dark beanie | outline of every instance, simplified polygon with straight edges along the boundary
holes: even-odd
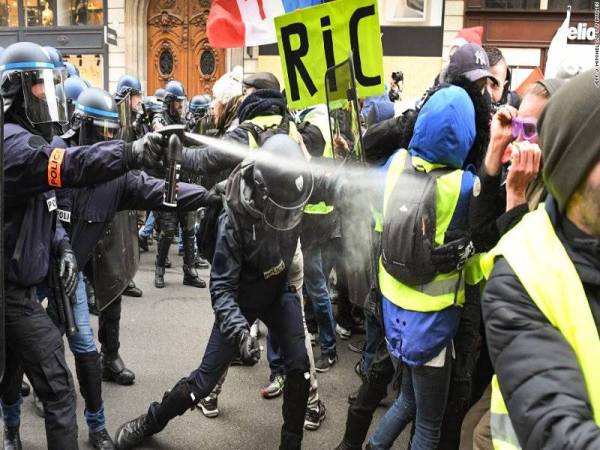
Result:
[[[577,76],[566,83],[548,101],[538,121],[539,143],[543,153],[543,178],[548,191],[556,200],[561,213],[565,212],[566,206],[570,198],[600,158],[600,85],[596,86],[594,70],[590,70]]]

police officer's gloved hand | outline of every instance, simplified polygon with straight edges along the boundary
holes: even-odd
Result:
[[[243,330],[238,336],[237,342],[238,344],[240,354],[240,358],[243,364],[248,366],[252,366],[258,363],[261,354],[258,340],[254,336],[253,338],[248,330]]]
[[[445,238],[444,244],[433,249],[431,259],[438,273],[449,273],[463,268],[467,261],[474,253],[474,249],[473,244],[469,236],[463,233],[457,233],[447,232]]]
[[[125,161],[126,165],[129,170],[138,169],[145,169],[163,170],[165,150],[167,145],[166,140],[162,134],[152,132],[126,146],[125,155]]]
[[[77,278],[78,270],[76,258],[69,242],[64,239],[58,247],[59,261],[59,275],[62,280],[66,295],[72,300],[74,297],[75,291],[77,284]]]

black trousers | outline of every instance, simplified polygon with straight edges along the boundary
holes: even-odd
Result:
[[[284,388],[282,412],[284,423],[282,429],[281,448],[290,449],[300,448],[303,432],[304,421],[310,385],[309,373],[310,367],[306,348],[301,306],[296,292],[287,292],[265,309],[260,311],[242,311],[249,324],[260,318],[267,326],[271,335],[279,342],[281,353],[285,363],[287,379]],[[215,322],[200,366],[186,378],[177,383],[163,399],[161,403],[153,403],[149,409],[149,415],[154,418],[154,431],[158,432],[164,428],[170,419],[182,414],[201,399],[209,395],[234,357],[238,352],[233,343],[226,339]],[[178,395],[182,391],[193,395]]]
[[[7,283],[5,302],[5,322],[6,368],[0,388],[0,394],[4,403],[8,405],[13,404],[19,399],[22,373],[24,371],[44,405],[46,434],[48,450],[64,450],[77,449],[76,395],[72,376],[66,363],[62,336],[42,307],[35,296],[35,290],[26,290]]]
[[[115,300],[99,314],[99,320],[98,339],[101,345],[101,352],[110,359],[116,358],[120,347],[120,321],[121,315],[122,297],[120,296]]]
[[[192,266],[194,262],[195,247],[194,243],[195,231],[195,212],[182,212],[156,211],[156,219],[159,225],[160,229],[158,244],[156,265],[164,268],[172,240],[178,234],[178,226],[181,225],[184,253],[183,261],[185,265]]]

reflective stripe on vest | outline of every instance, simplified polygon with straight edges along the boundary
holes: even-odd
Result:
[[[600,371],[600,339],[582,283],[572,262],[556,233],[543,204],[537,210],[526,215],[521,222],[504,236],[495,248],[484,257],[481,262],[484,274],[489,277],[496,257],[503,256],[521,282],[529,296],[551,324],[559,331],[574,351],[582,373],[592,408],[596,425],[600,426],[600,382],[597,375]],[[501,394],[500,386],[497,381],[493,387],[491,412],[497,427],[492,427],[495,449],[516,449],[506,422],[510,422],[507,408]]]
[[[264,130],[273,127],[279,126],[284,118],[280,115],[270,115],[266,116],[258,116],[248,120],[244,121],[244,123],[251,123],[259,127]],[[300,136],[295,124],[291,120],[289,123],[289,135],[292,139],[298,143],[300,143]],[[259,147],[253,135],[248,131],[248,144],[250,149],[256,149]]]
[[[333,158],[333,152],[331,142],[331,134],[329,124],[329,116],[320,113],[319,109],[315,109],[310,111],[304,116],[303,121],[315,126],[319,129],[325,142],[325,144],[322,156],[325,158]],[[329,205],[322,201],[316,204],[307,204],[304,209],[304,212],[308,214],[319,215],[325,215],[330,213],[334,210],[333,206]]]
[[[422,312],[431,312],[440,311],[452,305],[463,305],[465,300],[464,286],[465,282],[462,272],[455,271],[448,274],[439,274],[429,283],[418,286],[408,286],[400,282],[386,271],[380,258],[379,269],[379,279],[380,289],[383,295],[394,304],[404,309]],[[443,244],[444,235],[450,223],[460,196],[462,180],[462,170],[456,170],[436,179],[436,234],[435,239],[436,245]],[[384,217],[389,198],[398,179],[402,174],[408,152],[405,150],[401,150],[394,155],[386,177],[383,211]],[[413,157],[413,165],[422,167],[428,171],[442,166],[429,163],[417,157]]]

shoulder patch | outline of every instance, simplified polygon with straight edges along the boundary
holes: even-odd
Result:
[[[31,134],[28,139],[28,144],[30,147],[34,147],[47,146],[48,142],[38,135]]]

